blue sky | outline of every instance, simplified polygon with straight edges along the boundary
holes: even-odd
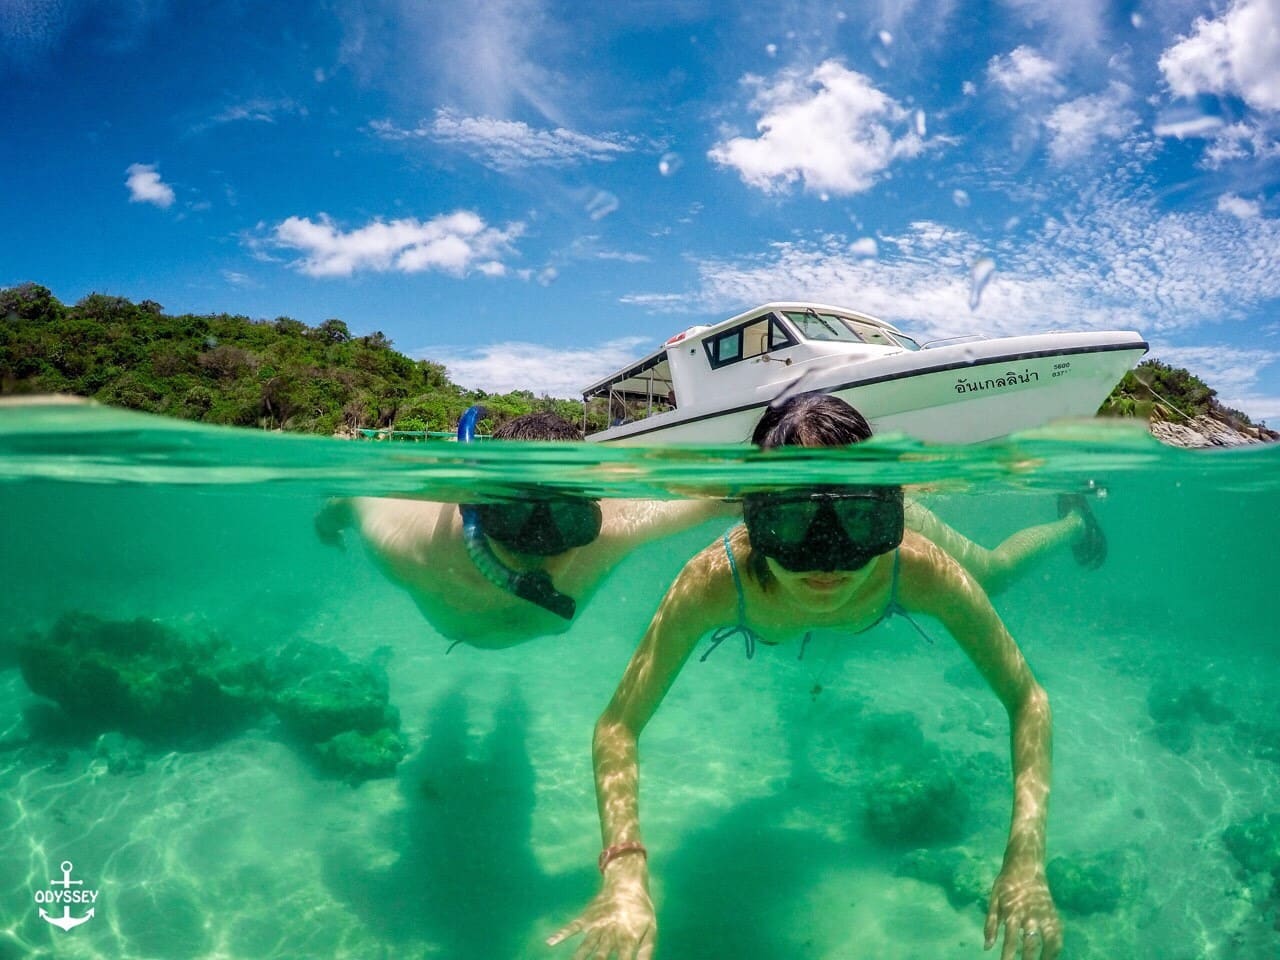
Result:
[[[69,303],[93,291],[158,301],[170,312],[238,312],[257,318],[344,319],[356,334],[383,330],[404,353],[444,361],[457,382],[496,390],[521,386],[565,395],[693,323],[713,321],[770,299],[812,299],[852,306],[887,318],[921,337],[1086,328],[1140,329],[1161,358],[1199,372],[1232,406],[1280,422],[1280,0],[1108,3],[1092,0],[715,3],[708,0],[634,0],[621,4],[540,0],[281,0],[0,0],[0,284],[40,281]],[[973,271],[996,267],[973,307]]]

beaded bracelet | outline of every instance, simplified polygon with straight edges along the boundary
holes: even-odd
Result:
[[[640,841],[627,841],[612,845],[601,851],[598,860],[599,871],[603,874],[608,864],[618,857],[630,853],[640,853],[647,861],[647,850]]]

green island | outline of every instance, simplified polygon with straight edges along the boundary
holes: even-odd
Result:
[[[574,422],[583,422],[582,402],[519,390],[498,395],[453,384],[441,363],[404,356],[381,331],[355,337],[341,319],[328,319],[313,327],[286,316],[268,320],[228,314],[167,315],[159,303],[93,293],[68,307],[40,284],[26,283],[0,290],[0,395],[61,393],[91,398],[105,404],[206,423],[355,437],[362,430],[451,431],[466,408],[482,401],[489,414],[483,430],[530,411],[551,410]],[[1197,436],[1242,437],[1237,443],[1280,439],[1280,435],[1217,401],[1215,391],[1187,370],[1146,359],[1126,375],[1099,409],[1099,415],[1144,418],[1161,439],[1180,440],[1155,428],[1162,423]],[[606,410],[587,411],[588,430],[605,428]]]

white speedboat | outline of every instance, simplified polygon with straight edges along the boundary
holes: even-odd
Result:
[[[876,433],[902,433],[927,442],[964,443],[988,440],[1064,417],[1091,417],[1122,376],[1147,352],[1148,344],[1133,331],[1059,332],[989,339],[978,337],[919,344],[889,323],[853,310],[804,302],[773,302],[713,325],[694,326],[668,339],[661,348],[583,390],[584,404],[607,405],[611,427],[588,435],[587,440],[631,444],[714,444],[747,442],[764,409],[781,394],[819,389],[846,400],[866,417]]]

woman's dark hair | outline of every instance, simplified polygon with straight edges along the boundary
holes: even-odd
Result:
[[[580,429],[572,423],[555,413],[545,411],[521,415],[502,424],[494,430],[492,437],[496,440],[551,441],[583,441],[584,437]]]
[[[831,395],[815,391],[798,394],[775,406],[769,407],[758,423],[752,435],[752,443],[764,450],[787,446],[818,447],[835,447],[846,446],[872,438],[872,430],[864,417],[848,403]],[[771,587],[775,579],[762,553],[752,547],[747,556],[747,570],[765,590]]]
[[[770,407],[761,418],[752,434],[752,443],[765,450],[785,446],[824,447],[845,446],[869,439],[873,432],[864,417],[853,407],[839,398],[821,392],[806,392],[792,397],[775,407]]]

